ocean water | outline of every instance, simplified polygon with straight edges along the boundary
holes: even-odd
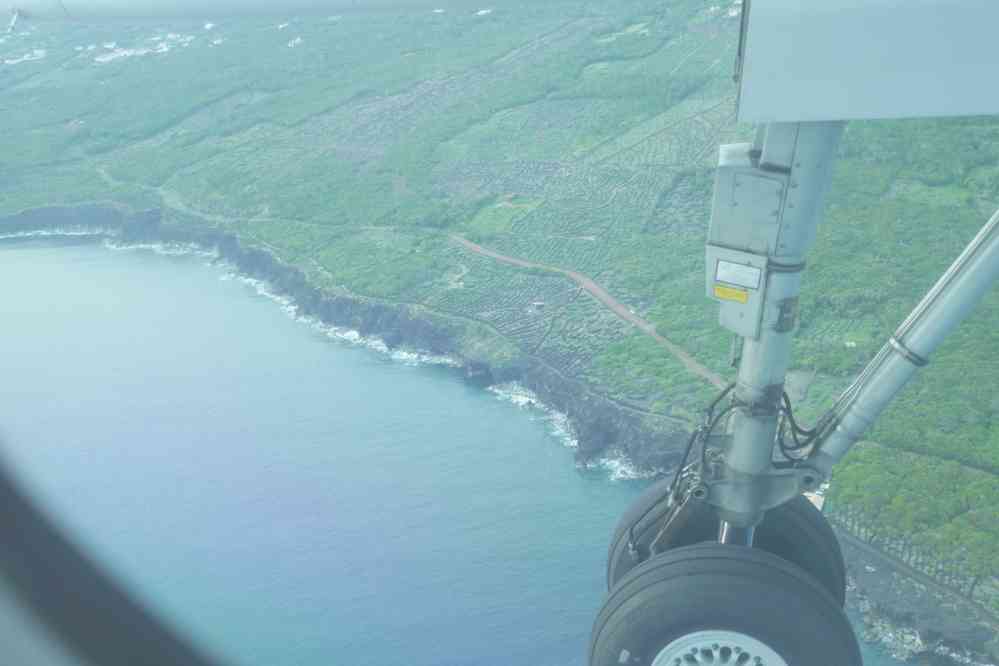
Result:
[[[0,243],[3,327],[0,331],[0,427],[6,455],[38,498],[62,524],[162,614],[230,663],[265,666],[542,666],[583,665],[590,626],[601,601],[607,538],[620,513],[644,485],[621,478],[621,467],[578,470],[563,422],[510,392],[487,392],[465,385],[445,363],[426,364],[417,355],[389,355],[347,333],[327,331],[292,317],[260,288],[197,255],[109,249],[97,243],[47,239]],[[867,652],[868,666],[899,664],[876,650]]]

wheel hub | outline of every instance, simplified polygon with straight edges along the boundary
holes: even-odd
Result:
[[[673,641],[663,648],[654,659],[652,666],[694,666],[702,664],[741,666],[789,666],[777,652],[757,639],[741,633],[724,630],[709,630],[688,634]]]

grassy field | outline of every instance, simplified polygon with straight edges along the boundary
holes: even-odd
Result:
[[[325,286],[477,322],[518,348],[629,406],[689,418],[714,391],[671,356],[557,273],[508,266],[458,248],[448,237],[457,233],[503,254],[588,275],[710,369],[728,376],[729,337],[716,326],[716,309],[702,294],[703,248],[717,145],[750,137],[753,128],[735,125],[732,73],[739,7],[693,0],[594,2],[497,3],[489,14],[445,5],[445,12],[385,12],[267,21],[86,26],[21,23],[18,32],[0,38],[0,216],[43,205],[98,201],[164,209],[166,219],[224,227],[302,268]],[[805,420],[817,416],[865,363],[999,203],[999,121],[979,119],[854,123],[847,130],[826,216],[806,279],[795,367],[817,373],[800,411]],[[999,293],[995,293],[945,346],[870,435],[872,443],[848,458],[832,491],[887,527],[900,525],[941,553],[957,542],[994,575],[999,544],[999,361]]]

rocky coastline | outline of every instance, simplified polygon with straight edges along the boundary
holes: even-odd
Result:
[[[268,251],[241,243],[235,233],[215,227],[177,226],[163,223],[159,210],[132,212],[111,204],[88,204],[33,209],[0,219],[0,238],[35,235],[111,237],[124,244],[167,243],[187,244],[214,251],[245,276],[267,282],[280,295],[294,301],[299,313],[330,325],[357,330],[361,335],[380,338],[389,348],[406,347],[457,359],[465,381],[484,387],[514,381],[535,394],[543,404],[566,415],[578,443],[577,456],[582,465],[611,454],[621,455],[639,469],[654,470],[668,468],[677,463],[688,434],[674,424],[660,424],[599,394],[581,382],[565,376],[539,360],[525,355],[500,364],[463,354],[455,337],[441,320],[415,306],[387,303],[347,293],[327,293],[311,284],[299,268],[283,263]],[[866,548],[844,533],[840,534],[850,579],[849,600],[862,614],[865,640],[878,644],[898,658],[925,666],[952,664],[995,666],[999,661],[999,647],[994,626],[958,601],[907,578],[889,558]]]
[[[837,533],[847,566],[848,586],[847,594],[848,606],[858,609],[862,620],[862,637],[869,642],[876,644],[897,658],[923,666],[943,666],[951,664],[963,664],[969,666],[994,666],[999,660],[999,641],[996,621],[976,606],[943,589],[924,577],[917,578],[889,557],[837,527]]]
[[[416,306],[387,303],[347,293],[326,293],[310,283],[300,269],[282,262],[266,250],[242,244],[234,233],[213,227],[181,227],[163,223],[159,210],[131,212],[109,205],[89,204],[72,207],[52,207],[35,209],[0,219],[2,236],[56,232],[66,235],[95,234],[110,236],[125,244],[162,243],[190,244],[218,252],[220,259],[234,266],[243,276],[268,282],[278,294],[292,300],[301,315],[314,318],[325,324],[357,330],[363,336],[380,338],[389,348],[406,347],[433,354],[450,356],[459,361],[465,381],[484,387],[515,381],[536,395],[547,406],[568,416],[578,444],[577,455],[581,463],[591,462],[610,453],[619,453],[641,469],[659,469],[671,466],[679,459],[687,434],[673,423],[657,424],[645,414],[633,412],[594,392],[592,388],[559,372],[538,359],[525,355],[500,364],[464,353],[443,320]],[[623,443],[618,451],[610,451],[607,443]]]

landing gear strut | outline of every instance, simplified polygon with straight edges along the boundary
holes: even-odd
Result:
[[[773,124],[759,132],[755,143],[722,146],[706,254],[708,296],[720,303],[720,323],[741,338],[738,380],[708,408],[704,426],[696,430],[686,451],[700,454],[675,477],[652,486],[621,519],[610,548],[607,575],[610,594],[593,628],[590,666],[637,664],[668,666],[705,663],[763,666],[861,666],[858,644],[842,608],[845,595],[844,565],[836,537],[822,515],[800,493],[815,489],[825,477],[800,454],[817,435],[795,424],[784,389],[806,252],[813,241],[843,123]],[[782,418],[792,421],[795,443],[785,445]],[[728,433],[712,434],[730,416]],[[726,395],[730,404],[715,417],[715,410]]]

